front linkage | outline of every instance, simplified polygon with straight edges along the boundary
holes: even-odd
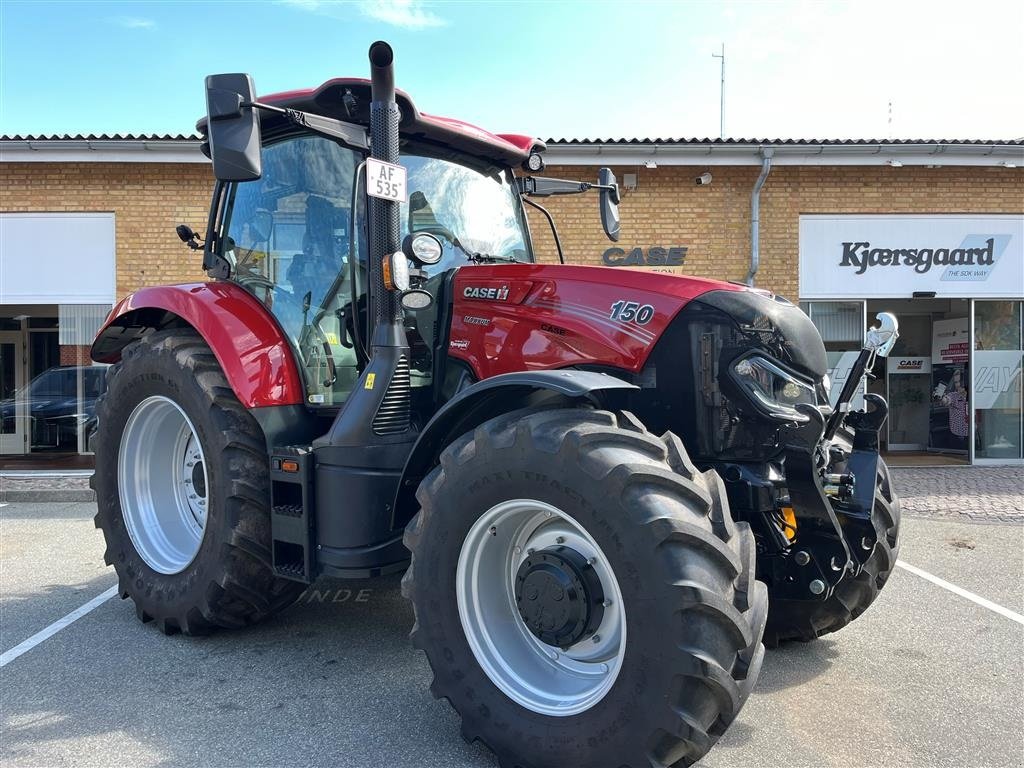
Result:
[[[780,505],[791,510],[796,523],[792,533],[793,545],[771,560],[772,599],[815,601],[829,600],[842,580],[860,576],[886,531],[877,529],[874,518],[878,478],[882,470],[878,434],[888,415],[888,405],[882,397],[872,394],[864,395],[865,411],[850,411],[850,402],[877,356],[887,356],[898,338],[897,323],[890,313],[880,313],[878,326],[871,329],[865,346],[854,365],[833,411],[829,414],[809,405],[796,406],[807,421],[790,423],[780,431],[780,443],[784,448],[787,498],[783,498]]]

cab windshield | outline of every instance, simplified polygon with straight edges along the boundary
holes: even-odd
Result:
[[[400,220],[404,234],[425,231],[438,235],[445,250],[440,264],[431,269],[432,274],[476,259],[502,261],[532,261],[521,202],[509,171],[488,172],[413,151],[401,157],[401,164],[407,168],[409,200],[401,205]]]
[[[367,286],[366,208],[362,191],[354,191],[355,173],[364,156],[331,140],[307,134],[286,136],[261,148],[263,171],[261,179],[229,186],[221,228],[220,253],[230,263],[232,279],[255,295],[274,315],[297,351],[306,386],[307,404],[336,405],[344,401],[358,378],[363,360],[359,350],[368,337],[366,296]],[[475,262],[533,261],[524,214],[510,171],[461,163],[449,154],[442,158],[433,150],[406,143],[400,162],[408,169],[408,201],[400,205],[400,235],[427,230],[443,242],[442,262],[427,268],[428,278],[438,277],[452,268]],[[409,316],[410,342],[414,345],[413,386],[431,383],[435,308]],[[433,278],[426,288],[437,287]]]

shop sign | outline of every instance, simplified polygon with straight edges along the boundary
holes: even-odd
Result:
[[[892,356],[887,359],[887,374],[930,374],[932,369],[932,361],[930,357],[906,357]]]
[[[968,361],[970,349],[968,319],[965,317],[934,321],[932,325],[932,351],[931,358],[934,365],[966,363]]]
[[[967,298],[1024,296],[1024,215],[884,215],[816,215],[801,215],[799,227],[800,295],[803,299],[849,297],[864,298],[912,296],[915,292],[933,293],[937,296]]]
[[[635,247],[629,250],[618,247],[611,247],[605,250],[602,256],[602,264],[611,267],[628,267],[645,271],[651,271],[682,275],[688,247],[671,247],[651,246],[646,248],[642,247]]]

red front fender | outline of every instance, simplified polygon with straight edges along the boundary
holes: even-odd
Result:
[[[248,408],[304,403],[302,382],[289,343],[280,328],[264,305],[238,285],[228,282],[209,282],[144,288],[127,296],[114,307],[92,345],[91,354],[93,360],[104,363],[118,362],[124,347],[145,333],[175,326],[190,326],[198,332],[211,348],[240,402]]]

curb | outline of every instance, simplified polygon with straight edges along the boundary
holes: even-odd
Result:
[[[0,491],[0,503],[15,502],[94,502],[96,498],[94,490],[87,489],[40,489],[8,490]]]

